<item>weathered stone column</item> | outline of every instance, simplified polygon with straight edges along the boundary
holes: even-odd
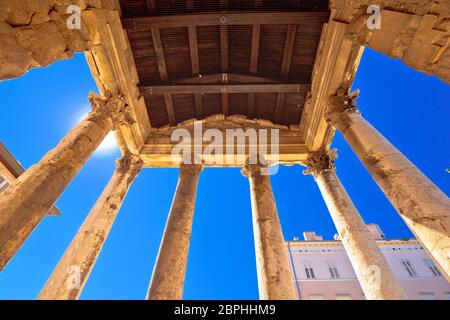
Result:
[[[339,92],[336,96],[330,98],[330,107],[327,117],[329,122],[338,129],[388,198],[411,230],[428,251],[446,275],[450,280],[450,199],[427,178],[424,174],[362,117],[360,113],[355,107],[357,94],[347,95],[343,92]]]
[[[188,256],[195,204],[196,194],[199,176],[202,170],[202,165],[195,165],[181,164],[180,168],[178,184],[175,193],[157,258],[148,291],[147,300],[181,300],[183,292]]]
[[[265,174],[266,170],[262,173],[263,167],[256,165],[247,165],[241,172],[248,177],[250,185],[252,213],[254,233],[256,259],[258,280],[259,294],[261,300],[293,300],[297,299],[292,271],[290,267],[287,249],[284,240],[270,181],[270,176]]]
[[[118,121],[122,122],[126,120],[122,111],[125,107],[123,99],[101,97],[91,94],[90,99],[93,108],[92,112],[59,143],[56,147],[45,155],[39,163],[31,167],[24,173],[8,188],[0,196],[0,271],[4,268],[59,197],[90,156]]]
[[[102,249],[126,195],[132,183],[141,170],[143,164],[141,159],[137,156],[128,153],[122,158],[117,160],[116,164],[116,168],[110,181],[99,198],[55,269],[38,297],[41,300],[73,300],[78,299]]]
[[[339,235],[357,276],[365,295],[368,300],[398,300],[409,299],[391,269],[380,249],[368,230],[363,220],[336,174],[334,165],[335,151],[331,152],[319,152],[311,154],[308,160],[308,173],[312,174],[318,185],[333,220]]]

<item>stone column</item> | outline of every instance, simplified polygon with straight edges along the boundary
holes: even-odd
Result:
[[[181,300],[183,292],[190,240],[194,213],[196,194],[199,176],[202,170],[202,165],[195,165],[181,164],[180,168],[178,184],[175,193],[157,258],[148,291],[147,300]]]
[[[39,163],[31,167],[24,173],[8,188],[0,196],[0,271],[4,268],[59,197],[64,190],[105,137],[114,128],[114,123],[126,121],[122,111],[125,107],[123,98],[99,97],[91,94],[90,99],[93,109],[91,113],[76,127],[52,150],[45,155]]]
[[[38,297],[39,300],[73,300],[78,299],[102,249],[126,195],[132,183],[141,170],[143,164],[141,159],[137,156],[128,153],[122,158],[117,160],[116,164],[116,168],[110,181],[99,198],[55,269]]]
[[[319,152],[311,154],[308,160],[308,173],[312,174],[318,185],[348,256],[366,297],[369,300],[403,300],[408,298],[401,285],[395,276],[384,256],[366,226],[363,220],[336,174],[334,164],[335,152]]]
[[[248,177],[250,185],[252,213],[254,233],[257,270],[260,300],[293,300],[297,299],[292,271],[289,262],[287,247],[284,240],[270,181],[270,176],[263,174],[268,172],[263,167],[255,165],[247,165],[241,172]]]
[[[339,130],[353,150],[396,209],[410,229],[429,252],[435,261],[450,280],[450,199],[427,178],[424,174],[362,117],[359,111],[355,108],[357,95],[355,93],[348,95],[341,91],[337,95],[330,98],[330,108],[326,116],[330,124]]]

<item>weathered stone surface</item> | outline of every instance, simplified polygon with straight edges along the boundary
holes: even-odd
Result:
[[[340,237],[354,269],[360,284],[367,299],[372,300],[402,300],[408,298],[401,285],[396,278],[384,256],[373,238],[367,228],[357,209],[341,183],[335,172],[334,164],[335,152],[321,152],[311,154],[308,164],[308,171],[304,173],[311,173],[315,178]]]
[[[450,83],[450,1],[446,0],[431,1],[427,0],[397,1],[393,0],[331,0],[332,15],[331,19],[338,21],[343,21],[349,24],[349,34],[362,44],[393,58],[402,59],[404,63],[419,71],[432,75],[436,75],[444,81]],[[378,5],[381,10],[381,29],[370,30],[366,24],[369,15],[366,11],[369,5]]]
[[[71,58],[73,53],[87,50],[91,45],[95,36],[83,21],[84,12],[92,8],[100,8],[114,10],[114,0],[19,0],[0,0],[0,40],[0,80],[9,79],[20,76],[31,68],[46,66],[58,60]],[[71,30],[67,28],[67,20],[70,15],[66,13],[69,5],[77,5],[81,8],[82,26],[80,30]]]
[[[345,102],[346,96],[339,95],[330,99],[331,107],[327,117],[331,124],[339,130],[353,150],[396,209],[405,222],[418,239],[424,246],[450,280],[450,199],[425,176],[422,172],[391,144],[374,128],[368,123],[354,107],[353,103]],[[355,99],[354,94],[350,100]],[[347,105],[353,105],[348,109]]]
[[[123,158],[117,160],[116,167],[113,176],[94,206],[64,255],[57,265],[48,281],[38,297],[41,300],[73,300],[78,299],[101,251],[123,202],[128,191],[132,183],[141,170],[143,163],[139,157],[127,153]]]
[[[147,296],[147,300],[181,300],[183,294],[184,284],[193,220],[196,194],[199,176],[202,169],[202,165],[188,165],[182,164],[180,167],[179,179],[172,204],[155,266],[153,272]]]
[[[108,98],[91,95],[90,99],[92,103],[93,111],[76,127],[52,150],[45,155],[39,163],[31,167],[24,173],[6,190],[0,196],[0,269],[1,271],[18,250],[41,220],[55,203],[66,187],[80,170],[84,164],[114,126],[112,118],[118,118],[117,113],[120,109],[119,103],[116,110],[112,110],[112,105],[121,100],[120,98]]]
[[[293,300],[297,299],[292,272],[289,263],[288,256],[273,194],[270,182],[270,176],[261,174],[262,166],[248,165],[242,171],[244,175],[248,177],[250,185],[252,211],[257,269],[259,294],[261,300]]]

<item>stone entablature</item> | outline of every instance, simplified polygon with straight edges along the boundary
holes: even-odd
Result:
[[[401,59],[407,65],[422,72],[438,77],[450,84],[450,2],[446,0],[433,1],[425,0],[404,1],[386,0],[331,0],[332,15],[331,19],[348,23],[351,36],[360,43],[388,56]],[[369,30],[366,25],[368,15],[366,11],[369,5],[377,5],[381,10],[381,29]]]

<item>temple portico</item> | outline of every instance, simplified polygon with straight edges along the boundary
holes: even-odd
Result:
[[[401,59],[408,65],[448,82],[449,51],[447,14],[441,0],[434,6],[413,7],[400,1],[375,1],[386,16],[385,25],[380,31],[365,29],[367,1],[321,0],[314,4],[293,1],[283,6],[278,0],[254,1],[254,7],[250,8],[223,1],[205,11],[198,1],[186,1],[186,5],[175,10],[163,0],[138,2],[97,0],[89,6],[83,1],[75,1],[81,8],[81,30],[65,30],[66,8],[58,2],[53,11],[34,7],[28,2],[4,1],[9,9],[0,18],[0,37],[7,40],[0,46],[0,79],[16,78],[32,67],[44,66],[83,50],[100,93],[89,95],[92,111],[35,165],[29,168],[0,194],[0,273],[17,252],[107,135],[113,131],[122,153],[111,179],[37,298],[42,300],[78,299],[100,253],[132,183],[141,171],[156,168],[179,168],[179,177],[147,293],[147,300],[182,299],[199,179],[204,168],[238,167],[249,182],[259,294],[262,300],[295,300],[297,294],[271,184],[270,167],[284,165],[304,167],[317,184],[367,299],[407,299],[406,295],[367,228],[359,212],[337,175],[334,162],[337,153],[329,148],[338,130],[402,218],[445,275],[450,280],[450,200],[445,194],[363,117],[356,107],[357,93],[349,93],[365,46]],[[186,141],[195,163],[188,163],[176,148],[184,136],[195,137]],[[60,35],[41,47],[32,45],[56,34]],[[225,138],[231,129],[243,135],[232,139]],[[198,138],[194,133],[199,122],[205,131]],[[396,27],[391,36],[382,41],[391,24]],[[401,26],[409,26],[409,37],[401,32]],[[20,9],[27,9],[27,15],[11,14]],[[254,150],[259,151],[256,163],[252,157]],[[14,49],[21,55],[20,62],[13,54]],[[407,43],[399,49],[398,43]]]

